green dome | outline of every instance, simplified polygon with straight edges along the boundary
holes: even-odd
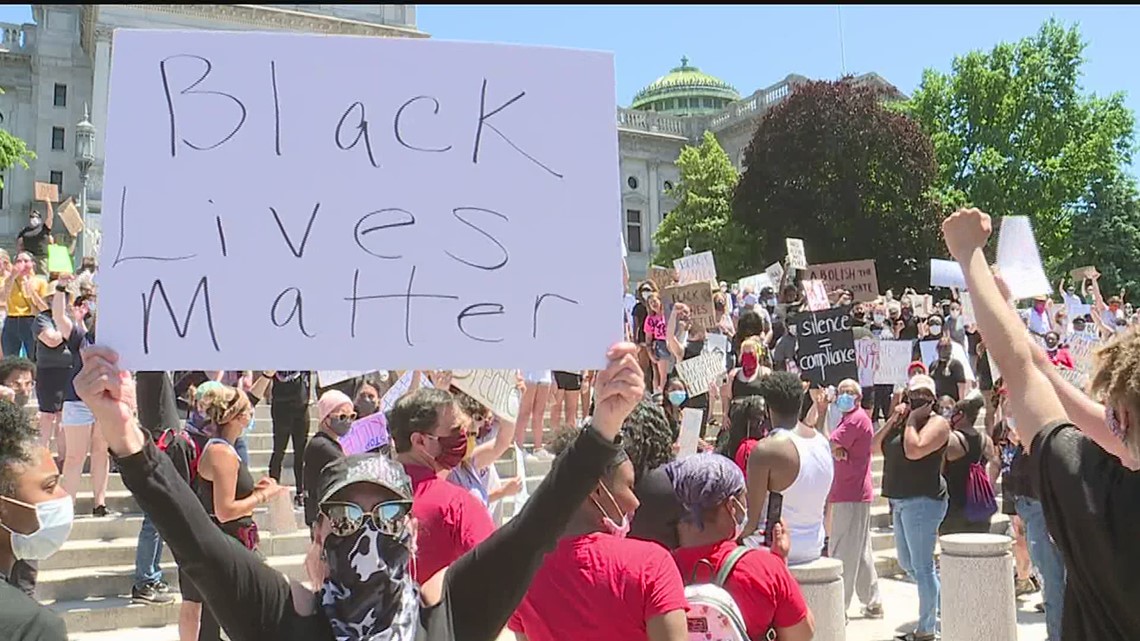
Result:
[[[730,102],[740,99],[739,93],[731,85],[688,64],[688,58],[682,57],[680,66],[672,69],[668,74],[658,79],[642,90],[634,97],[631,109],[659,112],[677,116],[716,114]]]

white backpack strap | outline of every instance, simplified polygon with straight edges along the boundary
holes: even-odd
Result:
[[[725,582],[738,562],[750,549],[744,546],[738,546],[727,557],[718,571],[715,577],[715,585],[719,587],[723,587]]]

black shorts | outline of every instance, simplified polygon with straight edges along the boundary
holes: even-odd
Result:
[[[57,413],[61,411],[67,389],[71,381],[71,368],[40,368],[36,373],[35,389],[40,413]]]
[[[580,391],[582,384],[582,375],[563,371],[552,371],[553,377],[558,389],[565,391]]]

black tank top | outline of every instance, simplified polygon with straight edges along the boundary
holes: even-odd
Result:
[[[225,531],[236,537],[231,531],[253,523],[252,516],[247,516],[223,523],[218,520],[215,514],[213,483],[200,475],[197,480],[197,493],[200,501],[207,512],[221,527]],[[235,500],[241,500],[250,496],[256,487],[246,463],[239,461],[239,469],[235,489]],[[214,439],[207,441],[206,447],[218,443],[225,445],[236,458],[237,454],[232,445],[221,439]]]
[[[963,457],[954,461],[948,461],[945,468],[945,476],[950,508],[964,509],[966,501],[966,486],[969,475],[970,464],[982,461],[982,435],[971,426],[957,431],[964,439],[967,451]],[[952,433],[950,438],[956,438]]]
[[[740,380],[739,375],[740,369],[732,378],[732,398],[735,399],[761,395],[761,386],[762,376],[756,376],[752,381],[744,381]]]
[[[888,498],[898,499],[920,497],[942,499],[947,497],[946,484],[941,472],[943,456],[946,449],[946,443],[937,450],[918,460],[911,460],[906,457],[903,444],[903,428],[895,429],[883,442],[884,462],[884,470],[882,484],[882,495]]]

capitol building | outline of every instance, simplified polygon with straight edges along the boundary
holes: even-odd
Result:
[[[102,196],[103,135],[106,119],[113,29],[120,28],[158,28],[291,31],[330,34],[425,38],[429,35],[417,29],[415,5],[161,5],[157,4],[81,5],[36,4],[31,25],[0,24],[0,127],[25,141],[37,155],[26,170],[17,166],[3,172],[4,187],[0,192],[0,235],[10,239],[26,224],[36,181],[56,183],[63,197],[78,197],[83,183],[75,152],[77,124],[84,120],[86,107],[95,130],[94,159],[88,172],[89,224],[98,229]],[[738,168],[759,117],[807,77],[792,75],[743,97],[735,88],[681,58],[680,63],[639,92],[629,107],[616,108],[620,153],[621,215],[632,279],[645,275],[654,249],[652,235],[674,203],[665,192],[679,179],[674,163],[684,145],[698,143],[705,130],[712,131]],[[891,87],[876,74],[867,74],[859,80]]]

